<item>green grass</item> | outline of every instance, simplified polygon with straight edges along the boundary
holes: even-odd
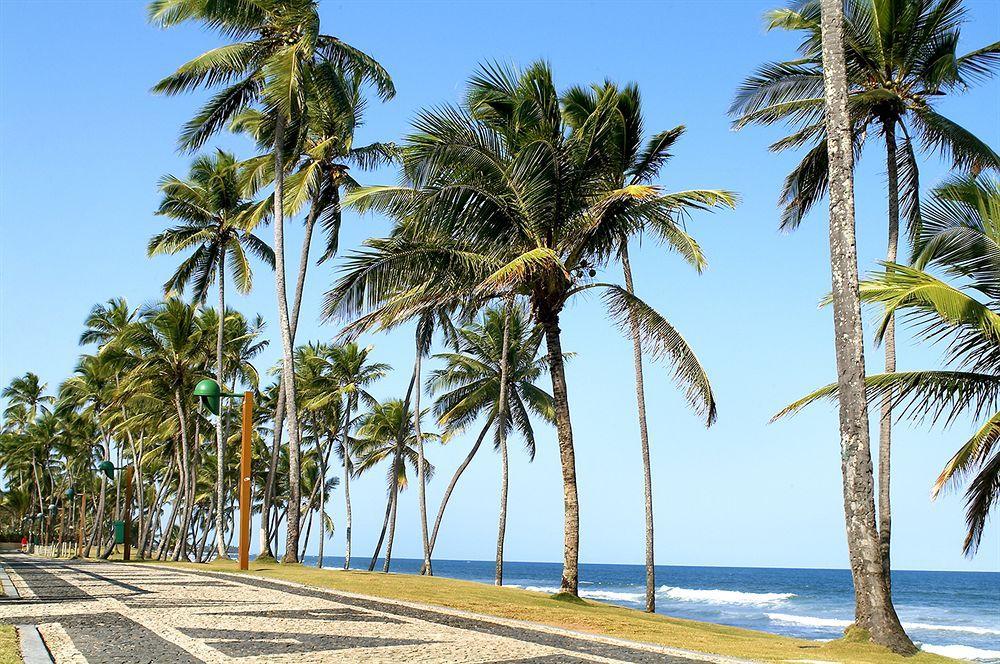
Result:
[[[525,620],[573,630],[703,652],[772,662],[821,661],[857,664],[893,663],[930,664],[955,661],[926,652],[904,658],[875,645],[842,639],[825,643],[785,637],[767,633],[653,614],[588,600],[565,602],[542,593],[438,577],[318,569],[304,566],[254,561],[248,573],[256,576],[292,581],[312,586],[393,599],[417,602],[505,618]],[[208,564],[184,563],[165,563],[195,569],[238,572],[236,561],[219,561]]]
[[[20,652],[19,641],[15,629],[12,625],[0,624],[0,664],[22,664],[23,661]]]

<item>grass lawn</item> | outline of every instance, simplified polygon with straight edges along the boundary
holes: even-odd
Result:
[[[252,562],[248,573],[256,576],[292,581],[312,586],[387,598],[423,603],[506,618],[526,620],[569,629],[708,653],[768,661],[831,661],[863,664],[901,662],[927,664],[955,661],[926,652],[905,659],[875,645],[844,639],[823,643],[791,638],[755,631],[658,615],[588,600],[561,600],[542,593],[437,577],[319,569],[298,565]],[[167,564],[195,569],[238,572],[236,561],[221,561],[208,564],[172,563]]]
[[[19,641],[15,629],[12,625],[0,624],[0,664],[22,664],[22,659],[20,653]]]

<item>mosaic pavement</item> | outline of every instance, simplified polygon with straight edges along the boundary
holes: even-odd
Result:
[[[54,561],[17,554],[0,557],[21,599],[0,599],[0,622],[36,625],[56,663],[231,662],[254,664],[261,662],[433,662],[550,664],[596,662],[651,662],[687,664],[697,660],[659,648],[597,638],[521,623],[311,588],[279,581],[153,566],[87,561]]]

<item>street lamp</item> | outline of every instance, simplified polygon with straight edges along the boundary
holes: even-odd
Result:
[[[250,538],[251,484],[251,442],[253,403],[253,393],[247,390],[242,395],[222,392],[220,385],[213,379],[204,379],[195,386],[194,394],[211,413],[219,417],[221,408],[222,397],[243,398],[242,417],[242,434],[240,464],[239,500],[240,510],[239,569],[248,570]]]

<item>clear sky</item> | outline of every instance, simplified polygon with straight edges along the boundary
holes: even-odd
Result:
[[[661,183],[667,188],[722,187],[740,192],[743,202],[736,212],[698,216],[690,226],[712,263],[701,277],[651,242],[633,252],[638,290],[685,334],[709,372],[719,403],[719,423],[707,431],[686,407],[661,370],[647,369],[658,557],[660,564],[846,567],[835,408],[823,404],[788,422],[768,425],[769,417],[785,404],[835,376],[830,312],[816,305],[830,287],[825,204],[792,236],[777,233],[777,191],[797,155],[771,155],[766,148],[779,129],[731,131],[726,111],[737,84],[761,62],[793,56],[795,37],[764,31],[762,14],[778,0],[714,2],[322,2],[323,29],[374,55],[393,76],[399,95],[388,104],[373,102],[357,141],[400,140],[419,108],[457,100],[477,63],[493,59],[525,65],[540,57],[551,61],[560,87],[612,79],[640,84],[648,131],[687,125]],[[174,151],[179,128],[205,96],[155,97],[148,92],[153,83],[191,57],[223,42],[191,26],[162,32],[147,25],[141,2],[57,2],[1,0],[0,22],[0,383],[31,369],[54,387],[73,369],[82,320],[92,304],[122,294],[135,304],[156,298],[176,259],[145,259],[145,243],[165,223],[151,214],[158,202],[156,180],[165,173],[185,174],[191,157]],[[583,562],[639,563],[643,555],[642,489],[630,346],[606,320],[598,300],[576,302],[564,317],[564,349],[577,353],[568,370],[581,499],[581,555]],[[976,560],[962,558],[963,514],[960,493],[929,502],[929,488],[944,462],[974,428],[964,420],[947,430],[897,426],[893,462],[893,564],[900,569],[1000,570],[1000,529],[992,525]],[[533,561],[562,559],[561,485],[554,430],[542,430],[533,464],[513,444],[507,558]],[[461,481],[445,519],[436,553],[441,558],[489,559],[494,555],[499,460],[485,447]],[[885,249],[884,157],[874,142],[856,173],[861,268],[870,269]],[[941,103],[942,111],[1000,149],[1000,84],[994,81]],[[380,473],[352,482],[356,556],[372,550],[386,498]],[[374,390],[382,398],[401,396],[413,361],[409,330],[362,340],[398,370]],[[299,340],[331,339],[336,330],[317,318],[322,294],[334,278],[336,266],[324,265],[310,271]],[[969,51],[999,38],[1000,2],[970,2],[961,47]],[[427,451],[439,473],[428,487],[431,510],[471,441],[465,437]],[[420,557],[415,490],[402,495],[395,556]],[[276,320],[272,278],[261,266],[255,291],[246,298],[230,295],[231,306]],[[346,213],[341,245],[345,251],[388,228],[386,220]],[[915,348],[904,334],[899,343],[900,369],[937,366],[938,352]],[[338,490],[330,502],[337,529],[326,552],[342,553],[342,495]],[[922,166],[922,182],[931,186],[947,172],[933,156]],[[249,143],[223,135],[214,144],[250,157]],[[302,227],[296,219],[286,232],[294,264]],[[263,367],[279,357],[280,341],[274,324]],[[364,183],[394,183],[395,173],[356,174]],[[869,367],[881,369],[880,351],[869,349]]]

